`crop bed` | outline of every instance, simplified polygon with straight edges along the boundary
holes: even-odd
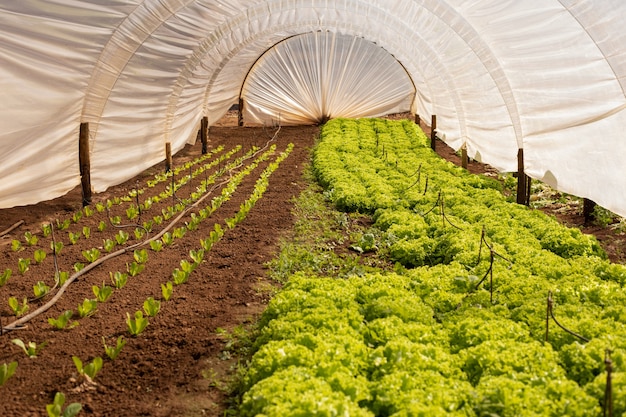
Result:
[[[14,373],[0,389],[3,416],[42,416],[58,391],[66,395],[66,405],[75,402],[82,404],[82,415],[113,416],[205,415],[220,414],[225,406],[225,392],[216,381],[235,364],[228,357],[228,338],[222,335],[253,321],[267,301],[264,265],[274,254],[277,237],[291,226],[290,200],[302,187],[302,171],[317,131],[316,127],[282,128],[279,132],[258,128],[216,128],[211,128],[209,153],[201,156],[199,144],[188,147],[174,158],[173,174],[166,175],[162,164],[136,178],[95,197],[88,210],[81,209],[77,190],[60,199],[34,206],[0,211],[0,228],[4,229],[20,219],[25,223],[1,238],[0,267],[3,281],[0,291],[0,320],[5,332],[0,338],[0,365],[18,363]],[[120,340],[119,356],[111,360],[104,347],[112,353]],[[58,300],[46,310],[45,305],[58,295]]]
[[[257,348],[243,382],[245,391],[241,408],[242,416],[322,415],[389,416],[455,415],[462,416],[594,416],[626,413],[626,376],[624,366],[626,343],[625,289],[626,267],[610,263],[595,238],[564,226],[540,212],[511,203],[501,194],[501,184],[485,177],[477,177],[434,156],[424,134],[409,121],[361,120],[335,120],[325,125],[313,157],[313,169],[326,197],[341,211],[371,216],[374,223],[369,231],[353,238],[350,246],[358,252],[378,254],[396,263],[394,270],[358,269],[339,280],[334,274],[312,273],[313,259],[291,277],[263,314]],[[610,373],[611,389],[606,388]]]

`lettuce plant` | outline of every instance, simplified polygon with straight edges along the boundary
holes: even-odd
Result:
[[[70,243],[71,244],[73,245],[77,243],[81,235],[82,234],[78,233],[68,232],[68,236]]]
[[[56,255],[59,255],[61,252],[64,246],[63,242],[59,241],[57,242],[51,241],[50,243],[50,247]]]
[[[161,305],[160,301],[156,300],[152,297],[150,297],[145,300],[143,304],[143,308],[147,316],[152,317],[156,316],[160,310]]]
[[[7,381],[15,372],[16,368],[17,369],[18,364],[17,360],[9,363],[3,363],[0,367],[0,386],[3,386]]]
[[[62,313],[56,318],[48,318],[48,323],[53,327],[58,330],[66,329],[70,329],[79,325],[80,324],[76,321],[69,323],[73,315],[73,310],[67,310]]]
[[[143,332],[149,323],[147,319],[143,315],[142,311],[139,310],[134,313],[134,318],[132,318],[128,312],[127,315],[126,324],[131,335],[136,336]]]
[[[22,245],[21,241],[17,240],[18,239],[13,239],[11,243],[11,247],[13,252],[15,252],[19,251],[23,248]]]
[[[8,281],[12,274],[12,270],[10,268],[6,268],[4,272],[1,274],[0,275],[0,287],[5,285]]]
[[[87,317],[93,315],[97,310],[97,305],[98,301],[95,299],[84,299],[82,303],[78,305],[77,309],[78,313],[81,318]]]
[[[106,302],[111,296],[113,292],[113,291],[112,287],[108,286],[103,283],[101,287],[97,286],[96,285],[92,286],[92,290],[98,302]]]
[[[85,238],[88,239],[89,239],[91,234],[91,230],[90,227],[86,226],[85,225],[82,229],[82,233]]]
[[[110,272],[110,277],[112,282],[115,287],[115,288],[119,289],[123,288],[126,284],[127,282],[128,274],[117,271],[115,272]]]
[[[84,264],[80,262],[76,262],[73,266],[74,270],[77,272],[81,271],[85,266]]]
[[[63,406],[65,402],[65,395],[61,392],[57,392],[55,396],[52,404],[46,404],[46,410],[49,417],[75,417],[82,409],[82,405],[79,403],[70,403],[63,411]]]
[[[85,208],[84,206],[83,212],[86,217],[90,217],[94,214],[94,210],[88,206],[86,206]]]
[[[189,272],[175,268],[173,272],[172,273],[173,283],[176,285],[180,285],[186,282],[187,282],[189,276]]]
[[[163,247],[163,243],[161,240],[157,239],[157,240],[150,241],[150,246],[152,250],[156,252],[160,252],[161,251]]]
[[[42,232],[44,237],[46,237],[50,236],[52,231],[52,227],[51,223],[43,223],[41,226]]]
[[[101,357],[96,357],[89,363],[84,364],[80,358],[76,356],[72,356],[72,359],[79,374],[82,376],[88,377],[91,380],[95,379],[95,377],[102,367],[103,361]]]
[[[99,202],[97,203],[96,204],[96,211],[100,213],[104,212],[106,207],[105,206],[103,203]]]
[[[145,267],[145,264],[141,264],[134,261],[129,264],[130,263],[125,264],[127,265],[127,271],[129,275],[133,277],[138,275],[138,274],[142,272]]]
[[[28,301],[26,297],[25,296],[21,305],[20,304],[16,297],[10,297],[8,300],[9,305],[11,309],[16,317],[19,317],[23,315],[29,310]]]
[[[18,261],[18,271],[20,275],[24,275],[29,269],[30,263],[30,259],[28,258],[19,258]]]
[[[39,264],[44,261],[47,255],[44,249],[37,249],[36,251],[35,249],[33,256],[36,263]]]
[[[126,340],[124,340],[122,336],[117,337],[116,345],[114,346],[108,346],[104,337],[102,337],[104,348],[106,354],[111,360],[115,360],[119,355],[122,349],[125,345],[127,343]]]
[[[62,286],[66,282],[69,277],[69,273],[66,271],[57,271],[59,272],[55,272],[55,282],[58,284],[56,285]]]
[[[48,342],[44,342],[40,344],[31,341],[26,344],[21,339],[17,338],[10,341],[20,347],[29,358],[36,358],[38,354]]]
[[[143,238],[146,232],[142,227],[136,227],[134,231],[134,235],[137,241]]]
[[[106,228],[106,223],[104,221],[100,221],[98,225],[98,230],[99,232],[103,232]]]
[[[122,245],[126,243],[127,242],[129,238],[129,234],[126,232],[122,230],[121,230],[115,235],[115,239],[118,244],[118,245]]]
[[[27,230],[24,235],[26,242],[29,245],[27,246],[32,246],[37,244],[38,240],[39,240],[37,236],[28,231]]]
[[[39,281],[33,286],[33,290],[35,297],[37,299],[41,298],[45,296],[49,293],[50,289],[50,287],[43,281]]]
[[[110,239],[107,239],[103,240],[103,247],[105,250],[105,251],[110,253],[115,248],[116,244],[116,242]]]
[[[148,254],[146,249],[138,249],[133,251],[133,256],[135,260],[138,264],[144,264],[146,263],[148,258]]]
[[[110,218],[110,222],[114,225],[120,225],[121,223],[121,217],[119,216],[114,216]]]
[[[170,232],[166,232],[161,238],[162,242],[167,246],[170,246],[173,242],[173,237],[171,233]]]
[[[76,212],[72,215],[72,220],[74,223],[78,223],[82,218],[83,215],[82,210],[80,210]]]
[[[69,227],[70,223],[70,219],[67,219],[61,222],[57,219],[56,222],[57,230],[65,230]]]
[[[171,281],[166,282],[168,283],[162,284],[161,283],[161,288],[162,296],[165,301],[169,301],[173,292],[173,285]]]
[[[204,257],[204,250],[202,249],[198,249],[200,250],[190,250],[189,255],[190,253],[190,256],[196,264],[200,264],[202,261]]]
[[[91,249],[82,251],[83,256],[88,262],[92,263],[96,261],[99,257],[100,256],[100,252],[97,248],[93,248]]]

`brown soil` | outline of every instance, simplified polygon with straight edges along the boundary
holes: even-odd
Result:
[[[279,237],[292,227],[291,201],[305,186],[302,171],[317,133],[317,127],[281,128],[276,140],[277,152],[271,161],[292,142],[296,145],[292,153],[271,176],[268,189],[243,222],[226,232],[191,275],[187,283],[174,287],[172,299],[162,302],[161,310],[138,337],[129,336],[125,321],[126,313],[134,314],[148,297],[161,299],[160,284],[168,281],[181,259],[189,259],[189,250],[201,248],[200,239],[206,239],[217,222],[225,229],[224,219],[233,216],[249,196],[260,173],[270,161],[262,163],[240,184],[234,195],[194,231],[189,231],[171,246],[157,253],[148,248],[148,260],[144,271],[129,279],[125,287],[114,292],[110,300],[99,304],[95,315],[85,318],[78,318],[77,307],[85,298],[93,299],[92,286],[105,282],[112,287],[108,272],[126,271],[126,264],[133,261],[132,252],[106,262],[70,285],[68,290],[52,308],[30,321],[25,329],[12,331],[0,337],[0,364],[16,360],[19,364],[16,373],[0,390],[2,416],[44,416],[57,390],[66,394],[68,403],[77,401],[83,405],[82,415],[107,416],[222,416],[227,406],[226,387],[237,366],[237,355],[231,346],[233,333],[239,327],[253,323],[264,307],[271,293],[264,264],[276,254]],[[18,258],[32,257],[35,248],[49,249],[50,239],[42,236],[40,223],[69,218],[80,208],[80,190],[75,190],[64,197],[38,205],[0,210],[0,231],[22,219],[25,223],[0,239],[0,271],[10,267],[14,272],[7,285],[0,288],[0,320],[5,327],[15,319],[7,303],[9,297],[33,297],[32,285],[41,280],[52,286],[54,282],[53,256],[49,255],[40,265],[34,265],[21,277],[17,272]],[[91,239],[81,237],[75,245],[70,244],[67,231],[56,231],[56,237],[65,243],[58,260],[60,271],[70,271],[75,262],[87,263],[80,252],[102,244],[103,239],[112,237],[118,231],[109,225],[103,233],[97,230],[99,221],[106,218],[106,213],[96,213],[70,226],[69,231],[80,233],[83,226],[91,227]],[[218,127],[210,129],[210,149],[223,144],[227,150],[238,144],[263,146],[273,133],[260,128]],[[87,363],[97,356],[104,357],[104,365],[92,385],[79,375],[72,360],[74,354]],[[80,325],[68,330],[54,330],[46,320],[71,309]],[[15,338],[46,345],[35,358],[29,358],[11,341]],[[93,203],[115,196],[124,196],[137,185],[135,179],[94,197]],[[114,362],[104,355],[103,338],[112,346],[120,335],[128,342]],[[11,248],[12,239],[24,240],[26,230],[39,235],[39,243],[16,253]],[[201,145],[186,148],[173,158],[175,167],[200,155]],[[161,164],[136,178],[141,185],[165,168]],[[155,204],[142,218],[149,219],[172,202],[171,198],[165,203]],[[111,214],[126,219],[125,204],[111,208]],[[164,184],[145,191],[141,198],[157,194],[164,188]],[[31,312],[51,297],[29,302]],[[134,228],[126,229],[131,237],[128,244],[135,243]],[[186,185],[177,194],[184,196]],[[226,330],[228,335],[220,334],[220,329]]]
[[[0,364],[16,360],[20,363],[16,373],[0,390],[2,416],[46,416],[45,408],[59,390],[67,395],[67,403],[78,402],[84,406],[81,415],[107,416],[221,416],[228,407],[227,384],[237,368],[238,352],[232,348],[233,333],[239,328],[252,324],[265,307],[275,284],[269,281],[265,264],[277,253],[279,240],[292,228],[292,199],[306,186],[302,173],[317,133],[317,127],[281,128],[276,140],[277,152],[282,152],[290,141],[296,145],[293,152],[270,178],[270,186],[243,222],[230,231],[208,252],[187,283],[174,287],[172,298],[163,302],[159,313],[140,336],[130,337],[125,321],[126,314],[141,310],[145,298],[161,299],[160,284],[168,281],[181,259],[189,259],[189,250],[198,248],[217,222],[225,229],[224,220],[234,215],[249,196],[260,173],[268,164],[263,162],[242,182],[233,196],[195,230],[189,231],[171,246],[158,253],[148,249],[148,261],[144,270],[104,303],[100,303],[94,316],[79,318],[76,313],[77,307],[85,298],[94,298],[92,286],[110,282],[109,272],[126,271],[126,264],[133,261],[132,252],[117,257],[100,266],[70,285],[69,289],[51,309],[31,320],[26,327],[0,336]],[[5,327],[15,319],[7,303],[9,297],[33,297],[32,287],[38,280],[53,285],[53,259],[50,253],[40,266],[33,264],[23,276],[17,273],[18,258],[32,257],[35,248],[49,249],[50,239],[42,236],[41,223],[70,218],[80,207],[81,196],[78,189],[59,199],[31,206],[0,210],[0,232],[21,219],[24,223],[7,235],[0,237],[0,272],[11,267],[14,272],[7,285],[0,288],[0,320]],[[67,231],[57,231],[55,236],[65,244],[58,261],[60,270],[71,271],[75,262],[84,262],[81,251],[102,245],[103,239],[112,238],[118,230],[109,225],[103,233],[97,230],[98,221],[107,218],[103,212],[70,225],[69,231],[80,233],[84,225],[91,228],[91,239],[81,237],[75,245],[70,244]],[[210,149],[224,145],[227,151],[240,143],[247,150],[253,145],[263,146],[272,133],[260,128],[242,128],[230,126],[213,126],[210,131]],[[117,196],[123,196],[165,168],[160,164],[133,180],[93,197],[93,203]],[[582,229],[598,236],[614,259],[623,262],[624,243],[620,236],[602,229]],[[88,363],[97,355],[105,358],[103,368],[92,383],[79,375],[72,361],[73,354]],[[80,325],[68,330],[53,330],[46,320],[71,309]],[[29,358],[11,341],[15,338],[46,344],[36,358]],[[102,337],[111,346],[119,335],[128,340],[118,359],[112,361],[105,357]],[[26,230],[40,236],[36,246],[13,252],[10,245],[13,239],[23,240]],[[200,143],[188,147],[173,158],[175,167],[200,156]],[[152,207],[143,219],[151,218],[173,202],[169,199]],[[458,156],[442,144],[437,152],[458,164]],[[112,208],[112,214],[125,218],[129,202]],[[484,173],[490,168],[472,161],[469,168],[473,173]],[[141,198],[158,194],[166,184],[145,191]],[[177,192],[180,196],[200,183],[197,179]],[[30,312],[45,303],[49,298],[30,302]],[[571,215],[567,224],[582,226],[581,219]],[[137,242],[130,227],[130,245]],[[186,216],[179,225],[185,225]]]

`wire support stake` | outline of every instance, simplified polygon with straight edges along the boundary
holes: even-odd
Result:
[[[551,317],[556,325],[566,332],[574,336],[587,343],[591,340],[573,331],[568,329],[561,324],[559,322],[556,318],[554,314],[554,302],[552,296],[552,291],[549,291],[547,301],[546,327],[546,333],[545,340],[548,341],[549,337],[549,320]]]
[[[606,368],[607,375],[605,392],[603,408],[603,417],[613,417],[613,409],[612,386],[612,380],[613,364],[611,358],[612,351],[608,347],[605,351],[605,357],[604,361]]]

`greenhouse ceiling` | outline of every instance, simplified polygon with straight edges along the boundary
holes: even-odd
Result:
[[[365,117],[400,111],[414,111],[427,121],[437,114],[437,134],[455,149],[466,148],[470,157],[490,164],[501,171],[516,172],[518,149],[524,149],[525,173],[565,192],[591,199],[618,214],[626,215],[626,46],[626,3],[621,0],[268,0],[19,0],[0,3],[0,178],[0,207],[21,206],[61,196],[80,184],[78,137],[81,123],[89,123],[92,190],[99,192],[124,181],[164,159],[164,145],[169,142],[174,152],[195,141],[202,117],[214,124],[242,97],[244,121],[266,124],[316,123],[331,117]]]

